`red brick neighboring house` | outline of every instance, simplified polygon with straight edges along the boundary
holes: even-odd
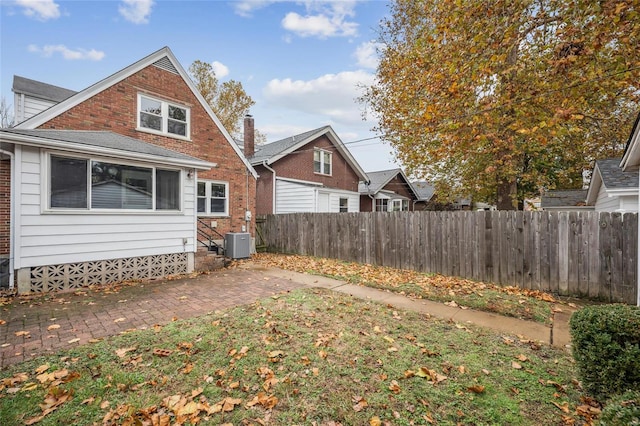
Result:
[[[358,191],[358,181],[368,180],[366,174],[332,128],[326,126],[257,147],[249,136],[253,134],[253,119],[249,116],[245,120],[245,131],[244,150],[245,154],[258,173],[256,210],[257,214],[308,212],[360,212],[360,199]]]
[[[8,239],[19,291],[42,291],[73,288],[81,285],[126,279],[163,276],[192,271],[198,244],[198,218],[224,235],[229,232],[254,232],[256,173],[196,88],[169,48],[165,47],[79,92],[30,117],[13,128],[0,131],[0,152],[13,161],[14,172],[10,184],[14,205],[14,233],[8,236],[2,225],[6,220],[4,210],[0,210],[0,249]],[[7,189],[3,185],[7,160],[1,157],[0,197],[6,197]]]
[[[407,178],[400,168],[380,171],[368,172],[369,181],[360,182],[359,186],[361,211],[380,211],[384,212],[395,211],[414,211],[416,202],[420,199],[418,193],[411,182]]]

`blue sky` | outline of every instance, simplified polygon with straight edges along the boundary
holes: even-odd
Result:
[[[390,12],[386,1],[281,1],[259,0],[216,1],[112,0],[108,1],[0,0],[0,95],[13,105],[12,81],[14,74],[74,90],[81,90],[165,46],[169,46],[186,70],[195,59],[211,63],[220,81],[231,79],[241,82],[245,90],[257,103],[251,110],[257,128],[272,141],[330,124],[366,171],[381,170],[396,167],[390,146],[377,139],[358,141],[376,136],[370,130],[375,124],[371,117],[362,121],[363,106],[355,101],[363,85],[372,84],[377,61],[375,43],[380,20]]]

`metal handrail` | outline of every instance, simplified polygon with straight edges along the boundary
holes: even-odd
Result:
[[[225,240],[223,235],[214,228],[202,220],[198,218],[198,224],[207,229],[209,232],[203,231],[199,225],[197,228],[197,234],[206,239],[206,242],[198,238],[198,242],[205,246],[210,251],[214,251],[214,250],[220,254],[224,253],[225,248],[224,245]],[[214,236],[219,236],[223,242],[222,245],[219,244],[214,241]]]

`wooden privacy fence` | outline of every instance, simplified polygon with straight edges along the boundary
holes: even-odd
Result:
[[[480,211],[476,212],[315,213],[303,213],[261,216],[258,231],[268,251],[309,255],[461,277],[475,280],[550,292],[566,296],[585,297],[611,302],[637,303],[637,249],[638,215],[634,213],[547,212]]]

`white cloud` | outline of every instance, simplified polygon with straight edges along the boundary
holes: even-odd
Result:
[[[71,60],[86,60],[99,61],[103,59],[105,55],[104,52],[93,49],[89,50],[78,48],[73,50],[63,45],[46,45],[41,47],[32,44],[28,46],[28,52],[37,53],[44,57],[51,57],[57,53],[61,54],[64,59]]]
[[[349,125],[362,124],[361,106],[355,99],[362,95],[362,87],[372,85],[375,76],[364,71],[356,71],[354,72],[343,72],[336,74],[326,74],[316,79],[307,81],[286,79],[272,79],[263,90],[263,95],[268,103],[293,110],[321,116],[335,122]]]
[[[43,21],[60,17],[59,5],[52,0],[17,0],[16,4],[24,8],[23,13],[27,16]]]
[[[211,65],[216,77],[216,78],[220,79],[228,75],[229,73],[229,68],[225,65],[217,61],[213,61]]]
[[[149,18],[154,2],[153,0],[122,0],[122,2],[118,8],[119,13],[127,20],[135,24],[145,24],[149,22]]]
[[[347,19],[355,16],[355,2],[351,1],[342,1],[338,2],[330,1],[306,1],[307,14],[303,16],[295,12],[290,12],[282,19],[282,27],[302,37],[307,37],[314,36],[322,38],[341,36],[352,36],[357,35],[358,23],[351,21]]]
[[[365,68],[372,69],[376,69],[379,63],[378,51],[383,50],[384,48],[384,44],[378,42],[370,41],[360,44],[362,45],[358,46],[354,54],[357,60],[358,65]]]
[[[254,11],[258,10],[265,7],[277,2],[276,0],[244,0],[240,1],[235,1],[232,3],[235,13],[241,16],[246,17],[250,17]]]

